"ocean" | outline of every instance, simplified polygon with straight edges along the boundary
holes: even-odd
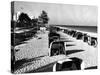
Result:
[[[61,25],[57,25],[55,26],[67,27],[67,28],[79,30],[89,32],[97,33],[97,26],[73,26]]]

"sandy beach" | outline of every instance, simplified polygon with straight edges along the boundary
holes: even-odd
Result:
[[[48,47],[46,48],[48,41],[47,36],[48,38],[47,34],[49,33],[45,32],[47,33],[39,34],[38,36],[43,38],[38,41],[36,38],[29,40],[27,44],[20,45],[15,48],[20,48],[20,50],[17,54],[16,52],[16,60],[20,60],[25,58],[29,59],[34,58],[36,58],[35,60],[32,61],[27,63],[24,63],[22,68],[20,68],[14,72],[17,73],[22,73],[26,72],[33,71],[41,67],[45,66],[49,64],[54,63],[59,60],[63,59],[67,59],[72,57],[76,57],[82,59],[84,61],[85,65],[84,64],[85,68],[87,67],[96,66],[97,66],[97,51],[98,53],[97,48],[98,47],[94,48],[93,46],[89,46],[86,42],[85,44],[82,40],[77,40],[74,38],[62,32],[58,32],[56,33],[61,35],[60,36],[61,40],[65,40],[69,41],[68,40],[72,42],[68,42],[65,44],[70,45],[74,45],[72,46],[67,46],[65,50],[66,50],[66,54],[67,52],[71,52],[71,54],[52,56],[53,57],[48,56],[49,51]],[[39,45],[36,45],[36,43],[37,41]],[[77,51],[74,53],[72,52]],[[42,40],[44,39],[45,41]],[[44,56],[42,57],[39,56]],[[38,57],[37,59],[36,57]]]
[[[20,49],[20,51],[16,52],[15,56],[16,60],[27,59],[36,58],[34,57],[44,56],[48,55],[48,32],[43,33],[41,32],[40,32],[36,35],[39,37],[37,38],[34,38],[34,37],[31,39],[27,41],[26,42],[26,43],[16,46],[15,49]],[[37,39],[40,38],[42,39]]]
[[[96,47],[95,49],[93,46],[89,46],[86,42],[85,44],[82,40],[77,40],[74,38],[62,32],[58,32],[56,33],[60,34],[63,39],[68,40],[69,39],[70,40],[73,42],[67,42],[67,44],[74,44],[74,46],[70,46],[66,48],[66,51],[77,50],[84,50],[81,52],[73,53],[68,55],[68,57],[76,57],[80,58],[84,61],[85,65],[85,67],[96,66],[98,61],[97,60],[98,52],[98,48]],[[67,37],[68,39],[65,38]]]

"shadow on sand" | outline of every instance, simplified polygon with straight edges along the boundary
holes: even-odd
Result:
[[[77,49],[75,50],[68,50],[66,51],[66,55],[72,54],[75,53],[84,51],[85,50]]]
[[[25,66],[30,65],[32,61],[38,60],[42,59],[40,58],[45,56],[40,56],[38,57],[37,57],[29,59],[26,58],[16,61],[14,67],[16,68],[13,70],[16,70]]]

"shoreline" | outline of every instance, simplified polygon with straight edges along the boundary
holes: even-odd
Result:
[[[87,34],[91,36],[92,37],[96,37],[97,39],[98,33],[89,32],[85,31],[79,30],[72,28],[63,27],[59,26],[55,26],[58,27],[63,30],[63,29],[74,30],[78,32],[86,33]]]

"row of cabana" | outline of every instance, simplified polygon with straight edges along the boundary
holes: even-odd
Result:
[[[72,37],[77,39],[78,40],[84,40],[82,41],[88,43],[88,45],[95,47],[97,47],[98,41],[97,42],[97,37],[96,36],[92,36],[88,34],[88,31],[87,33],[82,31],[71,29],[64,28],[58,27],[56,27],[57,31],[61,31],[67,34]]]

